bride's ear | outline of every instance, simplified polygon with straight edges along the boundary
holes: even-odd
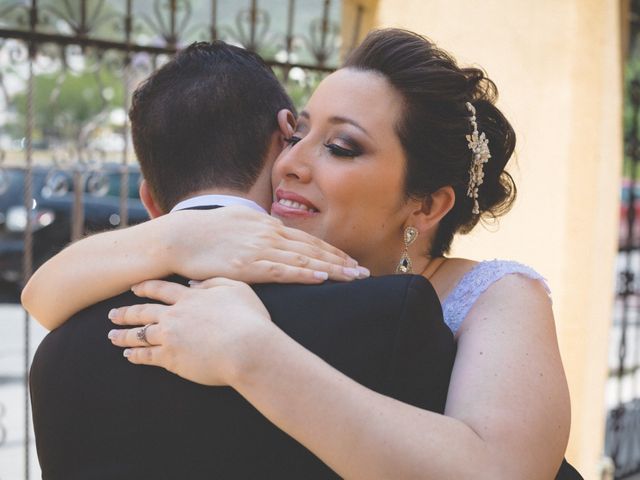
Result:
[[[295,126],[296,122],[295,117],[291,111],[287,109],[283,109],[278,112],[277,117],[279,128],[284,140],[290,138],[293,134],[295,130]]]
[[[411,224],[422,233],[426,233],[434,229],[442,219],[453,207],[455,203],[455,192],[451,186],[444,186],[428,196],[424,199],[412,214]]]

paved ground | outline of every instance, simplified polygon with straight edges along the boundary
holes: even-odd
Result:
[[[3,303],[0,307],[0,480],[22,480],[26,479],[25,470],[25,417],[24,355],[25,313],[18,305]],[[34,321],[30,319],[29,323],[30,341],[30,356],[32,356],[38,344],[47,332]],[[37,479],[41,477],[33,440],[33,431],[30,432],[29,479]]]

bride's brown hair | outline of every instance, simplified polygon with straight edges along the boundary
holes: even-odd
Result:
[[[459,67],[454,59],[426,38],[415,33],[399,29],[384,29],[371,32],[347,59],[343,67],[379,73],[399,92],[404,100],[402,117],[396,128],[407,159],[405,190],[408,197],[423,198],[445,186],[453,186],[456,198],[454,206],[441,221],[428,255],[438,256],[448,252],[455,233],[467,233],[484,217],[496,218],[509,210],[516,196],[516,187],[512,177],[504,169],[515,148],[516,136],[509,122],[496,106],[497,88],[481,69]],[[478,131],[486,133],[492,158],[484,166],[484,180],[478,191],[480,215],[472,214],[473,200],[467,196],[467,191],[472,154],[466,138],[472,131],[466,102],[471,102],[476,110]]]

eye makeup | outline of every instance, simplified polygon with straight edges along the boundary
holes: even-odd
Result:
[[[353,140],[347,136],[338,136],[331,141],[324,143],[324,145],[330,152],[333,155],[341,157],[348,157],[353,158],[361,155],[363,152],[362,148]]]

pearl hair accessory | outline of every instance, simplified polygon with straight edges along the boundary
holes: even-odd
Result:
[[[483,164],[488,162],[491,157],[490,151],[488,146],[489,141],[486,137],[484,132],[479,133],[476,118],[476,111],[474,106],[469,101],[465,104],[471,114],[470,121],[473,130],[471,135],[465,135],[468,142],[468,147],[472,152],[472,159],[469,171],[469,180],[467,196],[473,199],[474,203],[472,213],[476,215],[480,213],[478,201],[478,188],[483,182],[484,175],[483,168]]]

